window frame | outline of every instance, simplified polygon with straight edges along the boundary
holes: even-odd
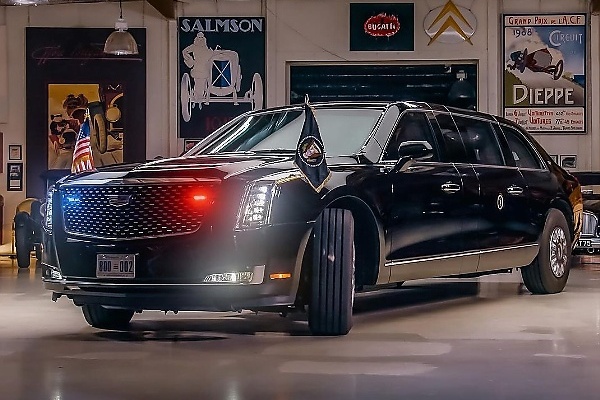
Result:
[[[399,161],[399,159],[384,159],[385,154],[394,134],[400,126],[405,115],[410,113],[419,114],[423,114],[428,127],[429,127],[430,137],[432,141],[433,157],[427,160],[422,160],[425,162],[441,162],[441,157],[437,136],[431,120],[435,118],[432,111],[428,110],[414,109],[405,109],[400,113],[394,126],[390,131],[382,148],[378,161],[378,163],[395,163]]]
[[[548,166],[544,158],[540,153],[537,148],[521,130],[519,127],[512,126],[508,124],[500,122],[498,126],[506,142],[509,153],[514,161],[516,167],[520,169],[529,170],[548,170]],[[509,141],[506,135],[505,129],[513,130],[520,141],[527,147],[529,151],[536,160],[539,167],[538,168],[524,167],[520,167],[512,155],[512,151],[510,147]]]
[[[504,167],[508,166],[506,158],[503,150],[503,146],[496,130],[494,126],[495,122],[485,118],[478,118],[477,116],[473,116],[459,113],[451,113],[453,119],[462,141],[465,148],[466,154],[469,158],[469,150],[465,141],[464,135],[466,135],[466,132],[462,132],[455,118],[460,118],[469,121],[478,121],[488,125],[490,129],[488,131],[492,136],[492,141],[496,146],[499,155],[501,159],[501,164],[496,164],[481,162],[476,162],[468,161],[472,165],[478,165],[498,167]]]

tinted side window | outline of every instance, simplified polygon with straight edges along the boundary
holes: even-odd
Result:
[[[529,144],[524,141],[521,136],[520,133],[513,128],[505,126],[501,127],[507,140],[511,152],[516,164],[518,167],[539,169],[541,168],[540,163],[533,149],[530,148]]]
[[[441,113],[436,113],[436,118],[440,128],[441,142],[445,155],[446,162],[469,163],[467,155],[461,138],[453,119],[449,114]]]
[[[469,162],[474,164],[505,165],[499,143],[492,126],[490,122],[477,119],[458,116],[454,116],[455,123],[459,129],[467,154]]]
[[[400,144],[407,141],[424,141],[429,143],[434,150],[435,148],[432,132],[428,121],[424,113],[420,112],[408,112],[400,120],[389,141],[383,156],[383,160],[396,160],[399,158],[398,151]]]

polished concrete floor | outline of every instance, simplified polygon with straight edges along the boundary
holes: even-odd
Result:
[[[355,325],[348,336],[336,338],[310,337],[303,316],[281,317],[273,314],[233,313],[181,313],[177,315],[148,311],[135,316],[129,332],[100,331],[87,326],[79,310],[66,298],[53,303],[42,287],[38,269],[18,270],[8,260],[0,260],[0,400],[25,399],[69,400],[174,399],[279,400],[310,399],[600,399],[600,264],[587,264],[573,269],[566,291],[558,295],[533,296],[526,292],[518,292],[514,279],[502,277],[458,283],[443,281],[416,282],[401,288],[361,294],[355,304]]]

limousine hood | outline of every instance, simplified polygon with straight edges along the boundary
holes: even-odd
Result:
[[[173,158],[157,160],[141,164],[126,164],[114,166],[101,167],[96,171],[78,175],[72,175],[66,178],[62,183],[76,183],[84,180],[88,183],[108,183],[112,181],[128,179],[163,179],[167,180],[177,178],[222,180],[221,181],[235,178],[247,181],[275,173],[297,169],[293,162],[293,152],[266,155],[248,154],[229,154]],[[355,164],[359,161],[352,157],[336,157],[327,159],[328,165],[333,166],[340,164]]]

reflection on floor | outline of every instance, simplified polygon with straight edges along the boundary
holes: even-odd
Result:
[[[176,315],[149,311],[136,315],[128,332],[100,331],[87,326],[78,308],[65,298],[53,303],[41,284],[39,268],[19,270],[4,257],[0,261],[0,399],[98,400],[103,399],[389,399],[599,399],[598,367],[600,360],[600,264],[589,258],[572,270],[567,289],[561,295],[533,296],[521,290],[515,276],[507,275],[467,281],[431,280],[408,283],[400,288],[360,294],[355,301],[354,327],[348,336],[337,338],[310,337],[304,315],[291,315],[284,319],[276,314],[187,312]]]

